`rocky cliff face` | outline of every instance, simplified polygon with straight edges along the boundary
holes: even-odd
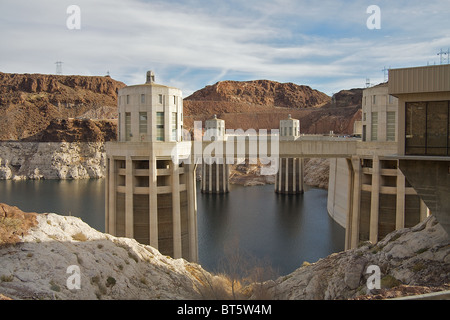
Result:
[[[0,179],[11,179],[15,180],[28,179],[74,179],[97,178],[104,178],[106,163],[106,156],[103,142],[77,142],[73,143],[65,142],[50,142],[46,143],[32,142],[0,142]]]
[[[42,214],[26,213],[15,207],[0,203],[0,295],[16,299],[65,299],[69,300],[90,299],[196,299],[233,298],[232,289],[239,298],[300,299],[360,299],[383,298],[446,290],[450,289],[450,238],[432,216],[413,228],[395,231],[375,245],[367,243],[356,249],[333,254],[312,264],[307,263],[289,275],[264,282],[253,282],[244,286],[246,279],[234,279],[232,283],[229,276],[211,274],[198,265],[181,259],[175,260],[162,255],[152,247],[140,244],[132,239],[115,237],[94,230],[78,218],[60,216],[53,213]],[[367,285],[370,274],[367,270],[369,266],[379,266],[381,289],[368,289]]]
[[[51,121],[48,127],[34,135],[23,139],[20,141],[29,142],[69,142],[73,143],[84,142],[100,142],[117,141],[117,120],[106,120],[82,119],[76,119],[70,118],[68,119],[56,119]]]
[[[0,72],[0,121],[2,125],[0,129],[0,140],[20,140],[37,134],[48,126],[52,120],[82,117],[95,117],[104,118],[117,117],[117,94],[119,89],[126,85],[108,77],[92,76],[66,76],[35,74],[9,74]]]

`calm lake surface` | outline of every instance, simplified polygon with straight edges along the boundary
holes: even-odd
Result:
[[[197,187],[198,217],[198,230],[199,262],[207,271],[219,271],[225,248],[240,246],[240,250],[249,256],[268,262],[282,276],[299,268],[304,261],[313,262],[330,254],[344,249],[345,230],[330,218],[327,213],[327,190],[310,188],[302,195],[280,195],[275,193],[273,185],[247,187],[232,185],[230,193],[225,195],[202,194]],[[55,181],[51,180],[39,181],[0,181],[0,202],[16,206],[25,211],[40,212],[51,212],[79,217],[95,229],[104,232],[104,179],[93,180]]]

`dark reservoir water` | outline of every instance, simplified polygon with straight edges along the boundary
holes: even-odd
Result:
[[[327,191],[311,188],[302,195],[279,195],[274,192],[273,185],[247,187],[231,185],[231,193],[224,195],[216,195],[202,194],[197,188],[198,214],[199,263],[208,271],[218,271],[221,267],[220,262],[228,248],[235,248],[239,246],[241,252],[258,260],[264,260],[282,275],[288,274],[300,266],[304,261],[313,262],[330,254],[344,249],[345,230],[330,218],[327,213]],[[0,181],[0,202],[16,206],[25,211],[42,212],[53,212],[63,215],[71,215],[79,217],[95,229],[104,232],[104,180],[56,181]]]

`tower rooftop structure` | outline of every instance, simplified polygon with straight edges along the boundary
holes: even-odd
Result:
[[[155,83],[155,76],[152,71],[148,71],[145,84],[129,86],[120,89],[118,94],[119,114],[119,131],[118,135],[119,141],[140,142],[178,142],[182,140],[183,118],[183,105],[182,92],[180,89]]]
[[[291,140],[295,139],[300,136],[300,121],[297,119],[293,119],[291,115],[292,114],[288,114],[288,119],[282,120],[280,120],[280,139],[283,140]]]
[[[219,141],[224,140],[225,136],[225,121],[221,119],[218,119],[216,113],[213,118],[205,121],[205,134],[204,139],[208,141]]]

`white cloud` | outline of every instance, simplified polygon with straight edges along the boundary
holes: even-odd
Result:
[[[62,60],[64,74],[104,75],[109,70],[113,77],[128,84],[143,83],[147,69],[153,69],[161,82],[177,86],[188,93],[220,80],[229,79],[234,80],[263,78],[309,85],[316,84],[329,94],[337,89],[340,80],[343,88],[359,79],[383,77],[381,70],[384,66],[404,66],[438,61],[437,49],[450,46],[450,32],[447,25],[450,8],[449,2],[434,1],[428,2],[408,1],[408,6],[384,0],[378,1],[382,14],[382,30],[370,31],[365,27],[367,2],[326,0],[321,2],[289,0],[263,1],[202,1],[198,0],[178,1],[99,0],[95,1],[80,0],[76,2],[81,9],[81,30],[67,30],[66,25],[68,0],[30,2],[10,0],[0,3],[0,39],[2,46],[0,53],[0,71],[54,73],[56,60]]]

